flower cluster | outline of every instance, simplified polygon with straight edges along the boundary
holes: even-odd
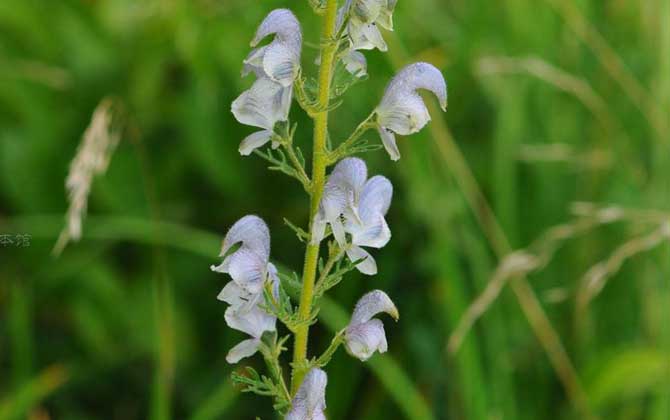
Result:
[[[262,309],[264,285],[269,282],[274,294],[278,293],[279,280],[275,266],[269,262],[270,248],[270,236],[268,227],[263,220],[256,216],[248,215],[237,221],[230,229],[224,239],[220,256],[224,258],[220,265],[210,267],[213,271],[229,274],[232,279],[219,293],[218,299],[230,304],[225,313],[225,320],[229,327],[243,332],[252,337],[243,341],[231,349],[225,358],[230,363],[236,363],[243,358],[253,355],[259,349],[263,332],[275,330],[276,318]]]
[[[248,136],[240,143],[239,152],[243,155],[248,155],[255,149],[264,145],[273,138],[275,124],[288,118],[292,97],[293,84],[299,72],[302,43],[302,35],[300,25],[293,13],[286,9],[278,9],[273,11],[263,20],[251,42],[253,49],[244,61],[242,77],[253,72],[257,79],[249,90],[242,93],[232,104],[232,111],[236,119],[243,124],[263,129]],[[275,35],[271,43],[261,47],[256,46],[269,35]],[[279,145],[275,141],[274,148]]]
[[[399,313],[391,298],[382,290],[374,290],[361,297],[355,306],[349,324],[336,334],[330,347],[319,357],[306,358],[308,327],[316,321],[319,306],[318,299],[348,272],[355,269],[366,275],[378,274],[377,262],[366,248],[383,248],[392,237],[386,218],[393,195],[393,186],[385,176],[377,175],[368,178],[368,169],[364,160],[350,155],[384,146],[393,161],[401,158],[394,136],[417,133],[431,120],[419,90],[433,92],[444,111],[447,103],[446,83],[440,71],[428,62],[411,64],[400,70],[387,86],[380,102],[349,138],[332,148],[323,118],[334,107],[318,88],[319,101],[312,100],[300,64],[302,41],[301,27],[293,13],[286,9],[276,9],[264,19],[251,42],[253,48],[244,61],[242,76],[252,73],[257,77],[252,86],[232,103],[232,113],[239,122],[262,129],[247,136],[238,147],[244,156],[270,143],[271,148],[256,153],[272,163],[271,167],[300,180],[311,199],[309,228],[305,230],[288,223],[307,244],[302,286],[295,276],[280,276],[270,260],[270,234],[267,226],[258,216],[245,216],[234,224],[225,236],[221,252],[222,262],[212,270],[230,275],[232,279],[219,294],[219,299],[231,305],[225,311],[225,320],[230,327],[250,336],[231,349],[225,359],[232,364],[261,350],[272,377],[260,376],[251,368],[248,376],[234,376],[247,390],[275,397],[275,407],[289,420],[325,420],[327,374],[323,369],[341,344],[352,357],[366,362],[375,352],[384,353],[388,348],[383,322],[374,317],[383,312],[398,320]],[[333,66],[340,64],[356,78],[367,74],[366,60],[361,50],[388,50],[380,30],[393,30],[393,13],[397,0],[348,0],[337,10],[337,0],[311,1],[318,13],[324,12],[321,6],[329,8],[324,19],[328,39],[322,44],[317,65],[331,67],[320,73],[319,84],[326,77],[333,78]],[[299,103],[313,119],[322,118],[316,128],[313,156],[315,173],[308,177],[303,153],[293,146],[294,127],[288,121],[294,90]],[[286,385],[279,357],[290,334],[279,339],[276,324],[278,319],[293,333],[295,344],[290,387]],[[382,139],[382,146],[366,147],[362,140],[363,133],[375,128]],[[319,251],[323,241],[329,245],[328,259],[319,265]],[[291,300],[297,297],[296,289],[301,289],[299,306],[294,306]],[[273,34],[269,44],[259,46],[260,42]],[[334,168],[326,178],[326,168],[333,164]]]
[[[367,275],[377,274],[377,267],[374,258],[361,247],[381,248],[387,244],[391,236],[391,232],[385,220],[385,216],[389,208],[393,192],[393,187],[389,180],[381,175],[367,179],[367,168],[365,162],[358,158],[346,158],[338,163],[329,177],[325,187],[319,210],[313,222],[312,243],[317,244],[323,239],[327,225],[330,225],[334,237],[339,245],[346,253],[352,262],[359,261],[356,266],[358,270]],[[346,234],[350,235],[351,240],[347,242]]]

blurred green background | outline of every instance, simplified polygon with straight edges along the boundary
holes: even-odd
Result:
[[[393,164],[382,151],[364,156],[372,172],[389,176],[396,191],[388,219],[394,239],[375,255],[380,269],[375,278],[352,274],[329,297],[321,313],[325,323],[311,330],[311,354],[328,346],[333,329],[343,327],[355,301],[366,291],[381,287],[396,301],[402,315],[400,323],[385,322],[390,352],[363,364],[340,351],[328,368],[327,410],[331,419],[670,419],[670,249],[666,236],[649,238],[670,212],[670,1],[508,0],[399,0],[395,15],[395,33],[385,33],[391,51],[366,53],[371,79],[348,90],[345,104],[330,115],[333,139],[344,138],[376,104],[396,69],[410,61],[427,60],[443,70],[449,85],[449,110],[442,115],[431,97],[433,122],[417,135],[399,141],[402,159]],[[238,76],[256,26],[273,7],[290,7],[302,22],[306,41],[318,43],[318,21],[305,1],[185,0],[4,0],[0,2],[0,234],[29,234],[30,247],[0,247],[0,419],[235,419],[272,418],[271,401],[233,389],[224,355],[243,335],[225,327],[225,305],[214,299],[228,278],[211,272],[223,234],[236,219],[251,212],[262,216],[272,228],[272,260],[300,272],[304,250],[282,218],[306,225],[307,199],[298,183],[269,171],[258,157],[239,157],[238,143],[253,130],[235,122],[229,104],[252,81]],[[94,183],[83,239],[55,258],[49,253],[63,225],[67,204],[63,180],[95,106],[110,95],[124,105],[128,127],[106,174]],[[484,289],[508,251],[525,248],[553,226],[572,220],[571,205],[579,200],[627,207],[625,220],[594,227],[566,239],[539,270],[511,281],[475,324],[456,354],[447,351],[447,341],[466,309]],[[576,304],[589,269],[612,255],[627,257],[585,309]],[[297,143],[309,151],[312,123],[296,105],[291,116],[299,123]],[[316,49],[304,47],[303,71],[314,75]]]

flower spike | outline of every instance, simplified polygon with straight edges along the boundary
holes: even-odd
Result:
[[[438,98],[441,108],[446,111],[447,101],[447,89],[445,80],[440,71],[431,64],[420,62],[405,66],[390,82],[387,87],[380,103],[376,109],[377,119],[380,134],[383,144],[393,161],[398,160],[400,156],[395,140],[395,134],[408,135],[418,132],[431,120],[430,116],[423,100],[417,92],[418,88],[431,91]]]

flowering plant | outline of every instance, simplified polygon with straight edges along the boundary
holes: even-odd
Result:
[[[361,297],[354,309],[349,325],[335,335],[329,347],[319,357],[307,358],[308,329],[316,322],[320,297],[339,283],[347,272],[356,269],[367,275],[377,274],[377,264],[367,248],[383,248],[392,236],[385,217],[392,201],[393,187],[389,180],[380,174],[369,178],[364,160],[351,155],[384,148],[393,161],[400,158],[395,136],[417,133],[431,118],[417,89],[433,92],[445,110],[447,99],[446,84],[440,71],[429,63],[414,63],[403,68],[389,83],[379,104],[348,138],[333,146],[328,135],[328,115],[346,89],[367,75],[366,60],[360,50],[388,50],[380,29],[393,30],[392,16],[397,0],[347,0],[338,8],[338,0],[309,0],[313,10],[323,19],[317,83],[309,83],[301,65],[302,32],[299,22],[291,11],[282,8],[270,12],[261,23],[251,43],[253,48],[243,63],[242,76],[253,73],[256,78],[252,86],[232,103],[232,113],[240,123],[262,129],[244,138],[238,148],[241,155],[257,154],[271,163],[270,169],[278,170],[298,180],[310,198],[309,225],[307,231],[289,224],[306,246],[302,281],[280,273],[270,261],[270,231],[259,216],[249,215],[238,220],[225,235],[221,252],[222,262],[211,270],[229,275],[231,279],[217,297],[229,305],[225,312],[226,324],[250,336],[229,350],[226,360],[232,364],[260,352],[267,364],[269,376],[259,374],[249,367],[245,375],[235,373],[232,378],[248,391],[273,397],[275,409],[287,419],[325,419],[327,375],[324,369],[337,349],[343,344],[349,354],[365,362],[375,353],[388,351],[383,323],[376,315],[384,311],[397,320],[399,313],[391,298],[382,290],[374,290]],[[313,156],[309,175],[302,152],[294,142],[295,125],[290,122],[289,113],[293,98],[314,120]],[[280,356],[292,335],[293,339],[293,359],[289,384],[284,376]],[[371,145],[362,139],[364,133],[375,129],[380,133],[381,145]],[[336,71],[346,72],[349,81],[336,87],[333,82]],[[321,244],[328,241],[328,254],[325,262],[319,259]],[[278,319],[291,333],[281,337],[277,329]],[[292,290],[300,298],[296,306],[291,299]],[[258,45],[271,36],[270,43]],[[326,176],[328,168],[334,165],[333,170]]]

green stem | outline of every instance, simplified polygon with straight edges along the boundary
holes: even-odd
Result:
[[[325,14],[322,23],[322,39],[324,43],[321,52],[322,60],[319,73],[318,105],[321,110],[315,117],[311,194],[310,213],[310,232],[312,222],[318,210],[325,183],[325,173],[328,162],[327,141],[328,107],[330,96],[330,87],[332,79],[332,69],[337,45],[334,41],[337,11],[337,0],[327,0]],[[306,250],[303,274],[303,282],[300,300],[299,313],[301,319],[307,320],[310,316],[319,252],[319,245],[308,243]],[[304,364],[306,358],[309,329],[309,325],[300,326],[295,334],[293,363],[294,361],[291,389],[294,396],[305,373],[296,368]]]
[[[329,346],[320,357],[316,360],[315,365],[319,367],[322,367],[326,365],[332,357],[341,344],[343,343],[344,339],[345,329],[338,331],[332,340]]]
[[[374,110],[367,118],[358,125],[352,134],[333,151],[329,154],[328,159],[329,163],[335,163],[340,159],[350,154],[349,149],[354,146],[363,134],[378,125],[373,120],[375,114]]]
[[[273,378],[276,382],[281,388],[282,396],[287,402],[290,402],[290,395],[286,385],[282,371],[281,365],[279,363],[279,355],[280,351],[277,347],[277,343],[275,341],[273,348],[265,348],[261,347],[261,351],[265,360],[267,366]]]

